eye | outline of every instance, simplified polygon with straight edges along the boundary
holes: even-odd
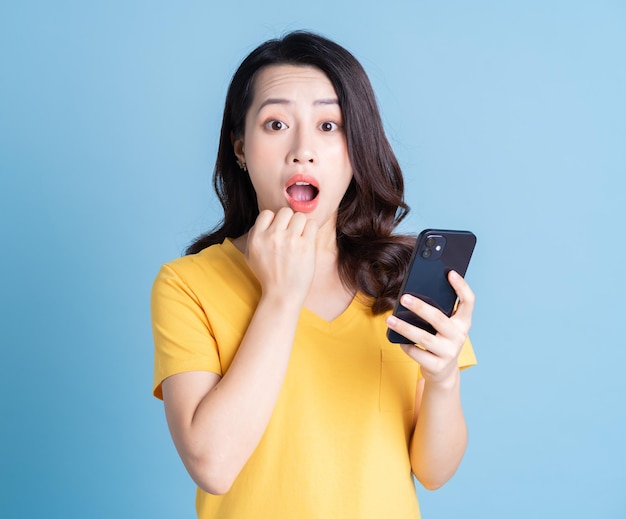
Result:
[[[338,124],[334,122],[329,121],[325,121],[327,122],[323,122],[320,126],[320,129],[324,132],[331,132],[337,129],[338,128]]]
[[[277,120],[272,120],[267,122],[265,126],[269,129],[275,131],[279,131],[284,130],[288,128],[286,124],[281,121]]]

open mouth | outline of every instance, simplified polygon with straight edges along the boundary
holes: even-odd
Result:
[[[303,181],[299,181],[287,187],[286,191],[290,198],[298,202],[306,202],[311,201],[316,198],[319,192],[319,189],[313,185]]]
[[[319,199],[319,187],[316,180],[312,177],[299,174],[291,177],[287,182],[285,186],[285,194],[290,207],[296,212],[310,212],[314,210]]]

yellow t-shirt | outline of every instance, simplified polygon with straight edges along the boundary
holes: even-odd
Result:
[[[198,517],[202,519],[280,518],[317,519],[340,518],[377,519],[384,517],[415,519],[420,517],[407,448],[411,435],[415,388],[419,373],[418,365],[397,346],[386,340],[385,315],[373,316],[363,297],[357,296],[346,310],[330,323],[305,308],[301,312],[285,381],[268,427],[258,446],[229,491],[224,496],[215,496],[198,489],[196,500]],[[202,370],[223,374],[227,371],[258,303],[260,288],[245,259],[229,239],[222,244],[210,247],[197,254],[180,258],[162,267],[154,283],[152,298],[153,327],[155,342],[154,396],[162,399],[161,382],[169,376],[185,371]],[[469,341],[461,353],[459,364],[463,368],[476,363]]]

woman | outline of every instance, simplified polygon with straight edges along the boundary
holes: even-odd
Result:
[[[401,171],[386,138],[370,82],[357,60],[341,46],[312,33],[298,32],[262,44],[245,59],[233,77],[227,96],[213,183],[224,208],[222,224],[190,245],[188,255],[163,266],[154,284],[152,302],[155,343],[155,395],[163,399],[171,435],[186,468],[198,486],[196,506],[200,518],[284,517],[313,518],[420,517],[411,473],[427,488],[438,488],[453,475],[463,455],[467,439],[460,399],[460,368],[476,363],[467,338],[473,306],[473,292],[461,277],[452,273],[449,280],[460,298],[457,312],[450,318],[422,302],[404,296],[403,304],[435,327],[435,336],[390,316],[415,239],[391,234],[406,212]],[[387,325],[424,348],[391,344],[385,336]]]

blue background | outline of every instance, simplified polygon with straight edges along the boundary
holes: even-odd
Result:
[[[464,400],[471,437],[466,458],[454,479],[438,492],[419,491],[424,518],[477,517],[485,518],[626,517],[624,330],[624,220],[626,153],[626,4],[622,1],[384,1],[249,2],[77,1],[39,2],[28,0],[0,6],[0,240],[1,246],[0,517],[193,518],[194,489],[169,439],[161,403],[151,397],[152,351],[148,298],[159,265],[179,255],[192,238],[216,223],[219,208],[209,186],[226,86],[239,61],[256,45],[289,29],[316,30],[349,48],[366,67],[377,93],[389,137],[405,170],[411,214],[402,230],[418,231],[425,227],[469,228],[480,237],[468,278],[479,298],[472,336],[481,364],[464,373]]]

